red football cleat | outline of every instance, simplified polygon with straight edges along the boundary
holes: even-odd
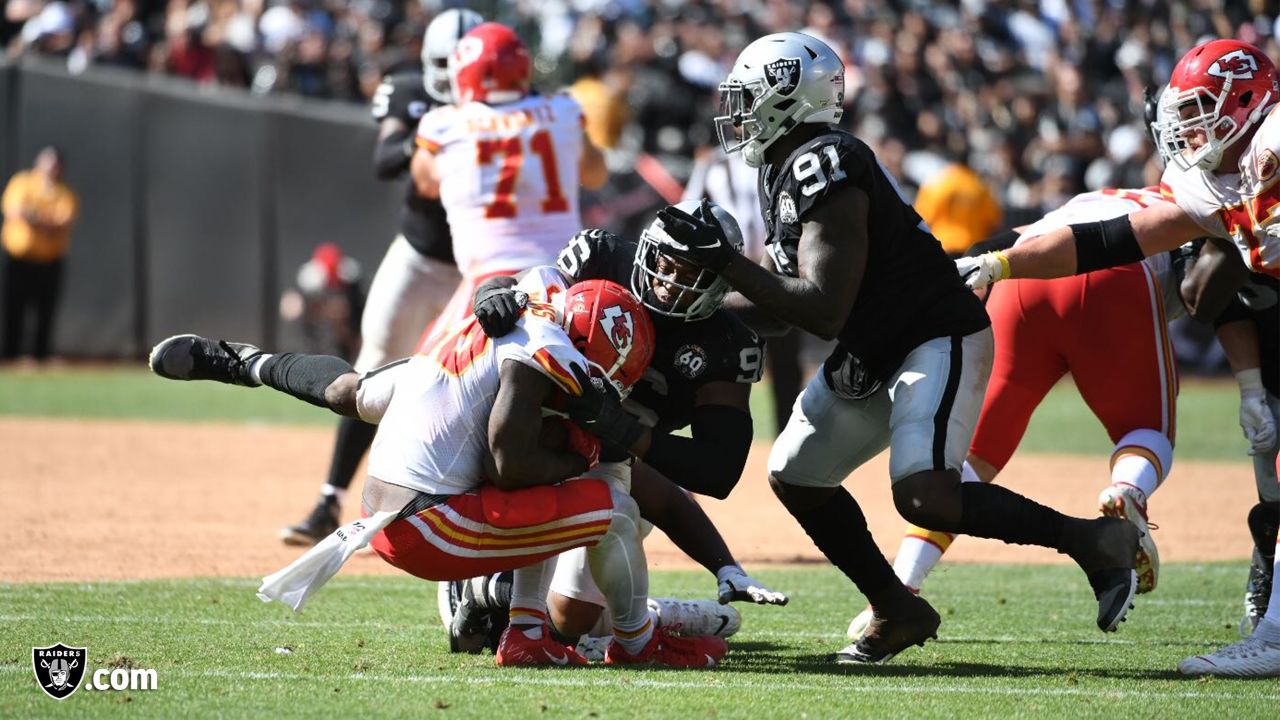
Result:
[[[679,636],[670,634],[680,626],[656,628],[650,641],[640,653],[634,656],[629,654],[616,639],[610,643],[605,656],[605,664],[645,664],[654,663],[674,668],[712,668],[717,666],[727,651],[727,643],[723,638],[716,636]]]
[[[538,639],[530,639],[515,626],[508,626],[501,636],[495,655],[495,662],[498,667],[535,666],[576,666],[587,665],[588,661],[573,649],[559,643],[550,637],[550,630],[544,625],[542,637]]]

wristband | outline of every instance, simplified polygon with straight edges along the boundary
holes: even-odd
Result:
[[[1262,381],[1260,368],[1250,368],[1234,374],[1242,396],[1258,396],[1264,394],[1265,390]]]

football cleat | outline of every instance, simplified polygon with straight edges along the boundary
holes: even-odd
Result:
[[[336,496],[332,495],[323,495],[306,518],[299,523],[281,529],[280,538],[286,545],[297,546],[313,546],[338,529],[340,506]]]
[[[1138,576],[1137,593],[1141,594],[1154,590],[1158,583],[1160,564],[1158,550],[1150,531],[1158,527],[1148,522],[1147,505],[1140,490],[1128,485],[1110,485],[1102,491],[1099,497],[1100,512],[1104,516],[1128,520],[1142,533],[1136,558],[1135,571]]]
[[[679,600],[664,598],[649,598],[648,603],[649,608],[657,617],[658,627],[679,627],[679,635],[706,636],[712,635],[727,638],[738,632],[741,627],[741,614],[734,608],[712,600]]]
[[[249,372],[250,362],[263,353],[258,347],[248,344],[214,340],[191,334],[171,336],[154,346],[149,356],[149,366],[154,373],[167,379],[187,381],[194,380],[210,380],[249,387],[255,387],[262,384],[253,380]]]
[[[828,657],[829,661],[839,664],[878,664],[887,662],[903,650],[914,645],[921,646],[929,639],[936,639],[941,620],[938,614],[926,600],[912,594],[912,600],[903,604],[891,612],[872,611],[872,617],[859,637],[850,645]]]
[[[1249,677],[1280,677],[1280,642],[1263,641],[1256,630],[1253,635],[1208,655],[1198,655],[1183,660],[1178,666],[1179,673],[1190,676]],[[1265,620],[1259,626],[1277,630],[1280,635],[1280,630]]]
[[[571,667],[587,665],[587,660],[574,650],[553,640],[549,629],[545,624],[542,629],[542,636],[537,639],[530,639],[516,626],[509,626],[503,633],[499,641],[495,655],[495,664],[500,667]]]
[[[636,655],[629,654],[615,638],[608,647],[605,654],[605,665],[658,664],[673,668],[715,668],[727,652],[727,642],[718,636],[678,636],[679,627],[656,627],[648,644]]]

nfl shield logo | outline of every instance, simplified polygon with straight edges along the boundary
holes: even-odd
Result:
[[[780,95],[786,96],[795,91],[798,86],[801,62],[798,58],[781,58],[764,65],[765,78],[770,87],[775,88]]]
[[[87,648],[73,648],[59,643],[53,646],[42,648],[32,647],[33,668],[37,682],[44,692],[55,699],[60,700],[70,696],[79,686],[84,675],[87,658]]]

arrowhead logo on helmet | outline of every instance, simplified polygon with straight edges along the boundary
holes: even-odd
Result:
[[[612,346],[620,353],[625,353],[629,351],[634,337],[634,325],[631,314],[620,307],[615,305],[604,308],[600,322]]]
[[[792,94],[799,85],[799,73],[801,65],[800,57],[785,57],[764,65],[764,71],[766,80],[771,87],[775,88],[780,95],[786,96]]]
[[[1243,50],[1235,50],[1215,60],[1208,70],[1208,74],[1219,78],[1252,79],[1258,70],[1258,63],[1255,57]]]

